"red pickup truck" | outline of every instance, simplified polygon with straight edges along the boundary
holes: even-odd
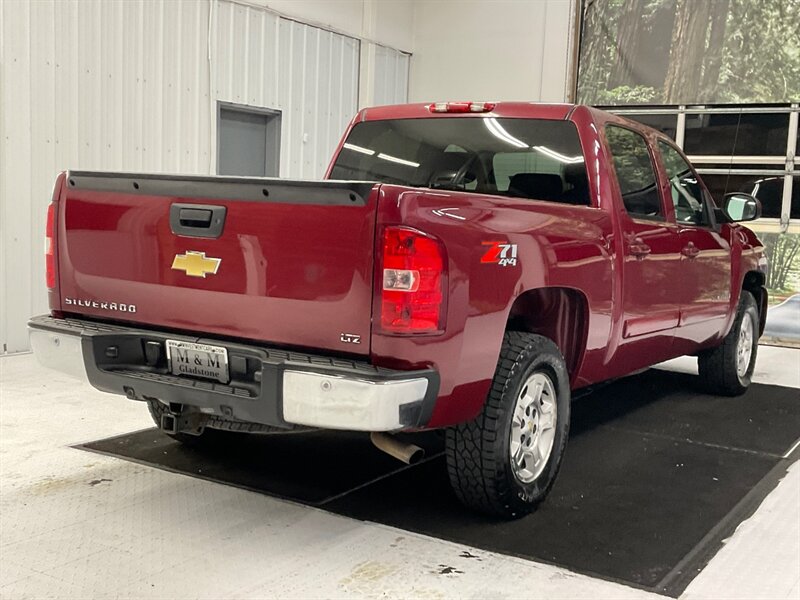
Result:
[[[568,437],[571,392],[626,375],[679,355],[697,355],[702,381],[713,394],[741,394],[749,385],[767,309],[764,251],[753,232],[737,223],[759,217],[760,206],[754,197],[733,193],[717,208],[690,163],[670,139],[653,130],[589,107],[558,104],[456,102],[371,108],[358,112],[336,151],[324,181],[107,173],[70,171],[59,175],[48,211],[46,268],[51,314],[30,320],[31,343],[42,364],[81,374],[98,389],[146,402],[158,426],[181,441],[204,440],[217,429],[257,432],[306,427],[371,431],[377,444],[397,454],[408,450],[391,433],[444,428],[450,480],[457,495],[470,508],[512,518],[530,512],[546,495],[557,475]]]

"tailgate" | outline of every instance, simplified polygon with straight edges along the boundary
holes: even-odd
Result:
[[[368,354],[372,303],[374,231],[378,187],[366,182],[311,182],[271,179],[168,176],[69,172],[59,202],[57,243],[62,311],[163,327],[296,346]]]

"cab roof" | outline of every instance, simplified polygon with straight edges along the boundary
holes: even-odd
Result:
[[[433,112],[430,107],[438,103],[428,102],[371,107],[363,109],[358,113],[355,122],[362,121],[445,117],[449,118],[460,117],[490,116],[504,118],[533,118],[555,120],[565,120],[578,105],[563,103],[515,102],[486,102],[494,107],[490,110],[479,112]],[[450,101],[455,104],[465,104],[465,101]]]

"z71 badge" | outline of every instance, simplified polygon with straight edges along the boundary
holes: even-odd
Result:
[[[517,244],[512,244],[501,241],[489,241],[481,243],[484,246],[490,246],[481,259],[481,263],[497,264],[500,266],[517,266]]]

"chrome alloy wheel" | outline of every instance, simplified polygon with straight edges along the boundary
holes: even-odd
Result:
[[[512,468],[517,479],[524,484],[531,483],[540,476],[547,463],[553,448],[556,430],[557,408],[555,388],[550,377],[542,372],[536,372],[527,379],[516,402],[513,413],[509,447]]]
[[[753,349],[754,333],[754,326],[753,321],[750,315],[745,313],[741,323],[737,346],[736,356],[737,364],[737,373],[740,378],[745,377],[750,364]]]

